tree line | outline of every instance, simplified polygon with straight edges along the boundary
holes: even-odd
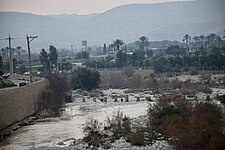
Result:
[[[138,49],[134,51],[128,51],[124,48],[120,49],[120,45],[125,45],[123,41],[118,39],[114,41],[114,46],[116,51],[116,56],[110,55],[100,60],[92,60],[86,61],[85,66],[92,68],[120,68],[129,65],[136,67],[153,67],[157,73],[168,72],[173,72],[188,71],[194,68],[195,69],[206,70],[204,69],[210,70],[225,69],[224,59],[225,57],[225,41],[218,35],[212,33],[206,36],[203,35],[192,37],[186,33],[183,38],[184,44],[180,46],[176,45],[172,45],[164,49],[153,50],[148,48],[150,43],[147,37],[143,36],[139,38],[140,39],[134,43],[137,45]],[[106,51],[106,46],[104,43],[103,50]],[[116,47],[115,48],[116,43],[118,43]],[[110,54],[110,49],[108,49],[108,50]]]

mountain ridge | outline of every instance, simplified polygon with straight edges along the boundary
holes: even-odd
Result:
[[[35,51],[40,51],[41,48],[47,48],[51,44],[59,48],[68,47],[68,45],[73,45],[76,49],[81,47],[81,40],[88,40],[88,45],[92,46],[96,45],[101,46],[105,43],[108,44],[112,43],[117,38],[124,40],[126,43],[133,42],[143,35],[148,36],[150,41],[163,40],[176,40],[181,41],[184,34],[197,35],[206,35],[213,32],[217,34],[222,35],[225,28],[225,10],[222,9],[225,3],[223,0],[207,1],[199,1],[171,2],[156,4],[131,4],[117,7],[102,13],[98,13],[85,15],[73,14],[51,15],[39,15],[27,13],[5,12],[0,12],[1,27],[0,28],[0,38],[4,38],[9,34],[15,37],[21,37],[27,35],[38,35],[39,37],[31,44]],[[27,42],[13,41],[15,46],[20,45],[25,48]],[[6,43],[0,41],[0,47],[7,47]]]

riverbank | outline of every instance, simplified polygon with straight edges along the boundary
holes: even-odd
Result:
[[[64,150],[77,149],[87,149],[87,143],[82,142],[82,138],[84,137],[83,128],[87,120],[93,118],[97,120],[101,123],[105,123],[106,117],[111,117],[117,110],[121,111],[125,115],[131,118],[132,122],[137,122],[145,124],[141,122],[146,119],[142,118],[147,114],[147,110],[149,105],[154,104],[156,99],[160,94],[154,94],[149,90],[135,90],[135,91],[127,89],[109,89],[107,90],[97,91],[93,93],[89,93],[81,91],[73,91],[72,95],[74,102],[66,104],[61,113],[59,117],[41,119],[35,120],[36,124],[25,126],[17,130],[5,141],[0,144],[1,149],[5,150],[12,149],[23,150],[38,149],[42,150],[47,149],[57,150],[60,149]],[[118,149],[128,150],[129,149],[171,149],[171,146],[164,140],[159,140],[155,141],[152,145],[143,146],[141,147],[133,146],[122,138],[110,144],[112,145],[111,150]],[[211,95],[211,99],[215,96],[220,93],[225,94],[225,89],[212,89],[213,93]],[[200,95],[204,101],[207,95],[208,94],[200,94]],[[128,96],[128,101],[125,100]],[[215,103],[219,103],[216,100]]]

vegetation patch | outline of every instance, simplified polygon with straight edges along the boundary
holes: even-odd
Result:
[[[149,107],[148,114],[149,119],[148,126],[149,126],[156,131],[166,136],[171,144],[175,146],[176,149],[181,149],[185,150],[192,149],[225,149],[225,144],[221,141],[225,141],[225,136],[223,132],[224,128],[223,111],[216,105],[208,103],[198,103],[194,104],[187,101],[184,97],[178,96],[173,96],[165,96],[160,98],[157,103],[153,107]]]
[[[65,76],[58,74],[52,74],[48,76],[48,82],[47,86],[40,91],[39,99],[38,106],[39,104],[39,109],[43,111],[44,116],[47,116],[46,113],[51,115],[58,111],[60,107],[61,107],[65,100],[65,97],[70,90],[70,86],[69,82]],[[49,113],[46,112],[51,112]]]
[[[14,83],[9,80],[3,79],[1,80],[0,81],[0,88],[6,88],[16,86]]]

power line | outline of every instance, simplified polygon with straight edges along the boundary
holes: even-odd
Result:
[[[25,39],[27,38],[22,38],[18,37],[20,38],[10,38],[13,40],[20,40]],[[0,40],[8,40],[8,38],[1,38]]]
[[[12,40],[20,40],[27,39],[28,49],[29,62],[30,78],[30,83],[32,83],[32,77],[31,58],[30,49],[30,45],[31,41],[32,41],[39,36],[26,36],[26,38],[21,38],[19,37],[15,38],[11,38],[9,34],[8,38],[1,38],[0,40],[7,40],[9,41],[10,57],[10,74],[13,74],[13,61],[12,56],[13,58],[12,54],[11,41]]]

